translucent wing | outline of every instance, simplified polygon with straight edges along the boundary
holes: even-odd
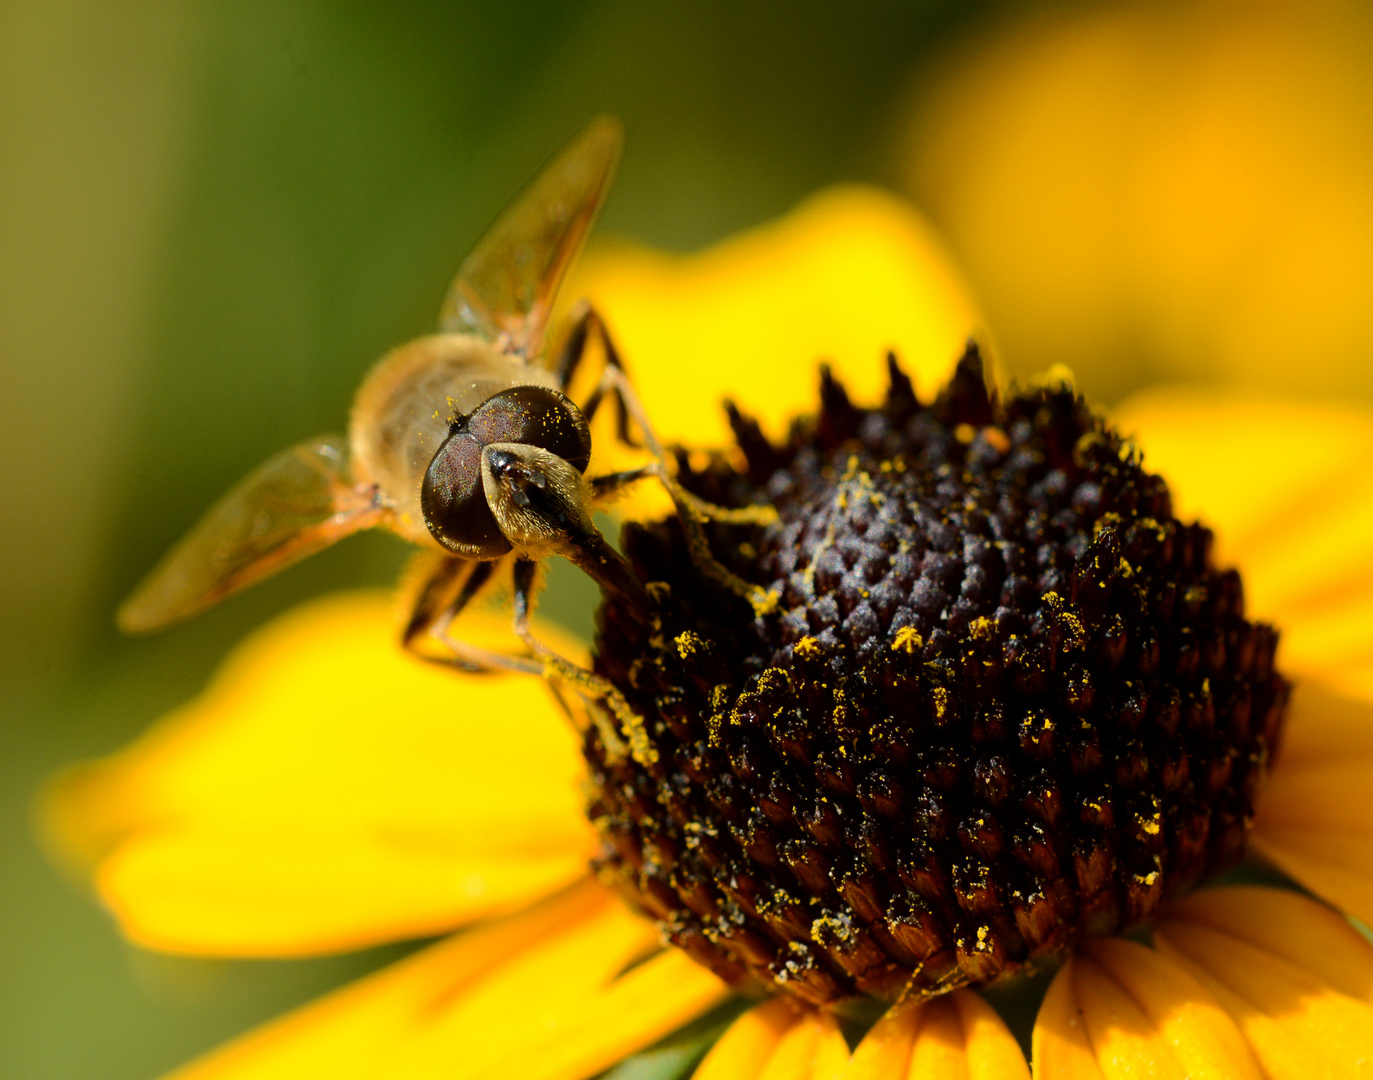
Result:
[[[445,331],[475,333],[533,361],[540,355],[545,330],[558,289],[582,246],[604,198],[620,154],[624,135],[619,121],[601,116],[558,154],[500,216],[461,265],[440,312],[440,325]]]
[[[119,609],[115,620],[124,632],[135,633],[153,631],[196,614],[229,595],[320,550],[344,536],[376,523],[384,511],[374,504],[370,488],[358,488],[350,476],[345,441],[339,436],[322,436],[278,453],[225,494],[158,564]]]

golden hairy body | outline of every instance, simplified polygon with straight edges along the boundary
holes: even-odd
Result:
[[[532,383],[558,390],[556,375],[547,369],[526,364],[500,350],[495,344],[470,334],[441,334],[423,337],[391,351],[374,366],[355,396],[349,427],[349,445],[356,481],[375,485],[390,514],[386,524],[403,537],[423,546],[443,550],[425,525],[419,503],[422,480],[437,450],[448,434],[451,414],[469,414],[498,391]]]

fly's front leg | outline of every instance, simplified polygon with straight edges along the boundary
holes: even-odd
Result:
[[[620,486],[646,475],[656,476],[671,497],[683,527],[692,561],[703,574],[748,601],[758,616],[767,615],[776,609],[779,597],[775,591],[764,590],[733,573],[714,557],[704,530],[705,521],[713,520],[733,524],[764,525],[776,520],[776,510],[770,506],[757,506],[734,509],[716,506],[686,490],[671,473],[664,448],[655,433],[644,408],[622,366],[607,364],[595,392],[582,412],[589,420],[606,393],[612,392],[642,433],[653,462],[635,473],[618,474]],[[616,475],[605,479],[616,482]]]
[[[513,630],[542,664],[542,673],[548,681],[570,687],[584,703],[611,760],[631,756],[645,768],[657,760],[658,754],[649,737],[643,718],[631,708],[621,692],[613,683],[557,653],[535,637],[530,624],[534,594],[537,588],[538,564],[531,560],[516,559],[513,573]]]
[[[605,495],[642,476],[655,475],[669,493],[681,520],[693,563],[708,577],[750,602],[757,615],[767,615],[777,608],[778,593],[762,589],[733,573],[714,557],[704,530],[704,521],[713,520],[733,524],[768,524],[776,519],[775,509],[769,506],[734,509],[715,506],[683,488],[672,475],[665,452],[630,381],[603,320],[589,304],[583,308],[568,339],[558,371],[565,387],[584,353],[590,334],[599,335],[606,358],[606,369],[581,411],[589,423],[608,393],[615,397],[618,409],[618,436],[626,445],[639,446],[632,438],[628,424],[631,418],[643,434],[644,444],[654,459],[652,464],[634,473],[615,474],[602,486]]]

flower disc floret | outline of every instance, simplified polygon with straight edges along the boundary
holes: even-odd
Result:
[[[885,403],[862,409],[822,370],[820,410],[777,445],[731,407],[738,452],[680,461],[680,482],[703,499],[732,507],[770,503],[778,517],[770,526],[710,525],[711,550],[732,572],[773,592],[778,604],[763,614],[695,568],[677,519],[625,529],[624,550],[654,599],[650,609],[611,596],[600,609],[596,665],[642,718],[646,752],[623,754],[593,725],[584,739],[602,876],[660,923],[664,936],[740,988],[770,986],[816,1004],[856,995],[925,996],[988,982],[1093,935],[1147,922],[1165,899],[1239,859],[1282,719],[1289,686],[1273,667],[1276,632],[1245,618],[1240,575],[1212,565],[1210,531],[1174,518],[1167,484],[1144,469],[1141,455],[1064,384],[1046,383],[998,397],[987,390],[978,351],[971,348],[936,401],[922,405],[893,357]]]

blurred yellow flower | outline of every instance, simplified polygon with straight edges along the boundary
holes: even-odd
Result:
[[[52,847],[94,874],[96,888],[130,939],[153,949],[226,956],[298,956],[467,929],[205,1056],[178,1077],[511,1077],[575,1080],[593,1076],[687,1023],[730,995],[725,983],[658,939],[654,927],[586,874],[595,839],[583,816],[579,746],[541,683],[511,675],[467,677],[426,667],[399,651],[390,599],[365,593],[321,600],[280,619],[242,644],[205,693],[122,752],[57,778],[42,807]],[[1227,559],[1243,567],[1257,613],[1286,627],[1289,668],[1303,675],[1252,840],[1261,853],[1319,896],[1368,922],[1373,913],[1373,559],[1372,418],[1354,410],[1290,408],[1275,401],[1160,390],[1125,405],[1116,416],[1171,484],[1184,515],[1204,506]],[[897,201],[863,189],[824,193],[785,220],[685,260],[632,249],[593,256],[576,288],[596,299],[621,337],[649,409],[670,437],[723,443],[716,396],[729,391],[776,429],[789,414],[808,409],[813,361],[827,356],[860,399],[874,397],[881,351],[900,351],[928,398],[977,318],[922,223]],[[1352,1076],[1373,1057],[1373,949],[1338,912],[1290,891],[1234,886],[1209,889],[1167,909],[1149,947],[1114,937],[1087,942],[1054,978],[1033,1033],[1035,1076]],[[696,1069],[707,1080],[1028,1076],[1030,1066],[1002,1019],[976,992],[963,988],[928,1003],[894,1006],[851,1052],[834,1016],[773,999],[741,1014]],[[503,617],[474,615],[463,628],[480,642],[503,631]]]
[[[922,82],[906,127],[903,163],[908,188],[949,239],[982,298],[1013,370],[1029,372],[1059,361],[1071,365],[1089,391],[1110,399],[1159,377],[1185,377],[1282,391],[1373,396],[1373,64],[1373,9],[1354,2],[1110,4],[1031,15],[970,45]]]

